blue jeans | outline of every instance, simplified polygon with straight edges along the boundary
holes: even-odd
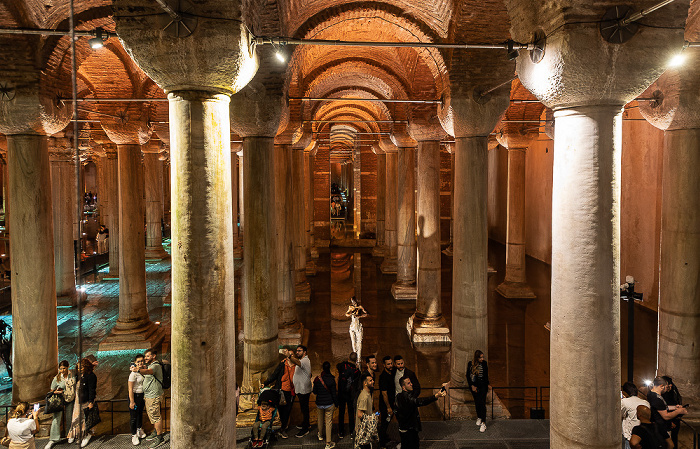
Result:
[[[61,422],[65,420],[65,431],[68,432],[71,426],[71,421],[73,412],[74,402],[69,402],[71,403],[66,403],[64,411],[53,413],[53,417],[50,430],[50,441],[59,441],[61,438]]]

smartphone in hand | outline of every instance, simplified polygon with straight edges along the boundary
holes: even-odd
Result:
[[[40,404],[39,403],[35,403],[33,407],[34,412],[40,411],[39,410],[40,408]]]

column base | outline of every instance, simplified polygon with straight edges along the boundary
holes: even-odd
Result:
[[[505,298],[514,299],[520,298],[527,299],[533,299],[537,297],[527,283],[520,282],[505,281],[496,287],[495,291]]]
[[[397,259],[393,259],[389,257],[385,257],[383,261],[380,266],[380,271],[384,274],[397,274]]]
[[[310,254],[313,259],[317,259],[319,258],[319,254],[318,250],[316,246],[311,246],[310,250]]]
[[[297,303],[306,303],[310,302],[311,291],[310,284],[306,281],[304,281],[295,285],[295,298]]]
[[[497,274],[497,270],[494,268],[489,264],[488,263],[487,271],[487,275]]]
[[[385,256],[386,252],[386,247],[383,245],[377,245],[372,249],[371,256],[380,258]]]
[[[98,276],[98,278],[100,282],[107,281],[118,281],[119,279],[119,273],[117,272],[107,272],[109,273],[102,274]]]
[[[308,258],[307,259],[306,268],[305,268],[307,277],[308,276],[315,276],[317,273],[317,268],[315,263],[310,257]]]
[[[393,296],[395,300],[411,300],[415,301],[417,297],[417,287],[415,283],[403,283],[398,281],[392,285],[391,291]]]
[[[451,242],[450,244],[447,248],[442,251],[442,253],[449,257],[453,257],[453,246]]]
[[[163,248],[162,246],[158,246],[154,247],[145,247],[145,260],[161,260],[169,258],[170,256]]]
[[[67,295],[57,296],[57,307],[71,307],[78,306],[78,304],[82,303],[84,304],[87,300],[87,293],[76,289],[75,291]]]
[[[413,344],[449,345],[451,345],[450,331],[443,317],[432,320],[417,319],[414,313],[408,320],[406,326],[409,338]]]
[[[135,328],[125,328],[118,322],[107,337],[99,344],[98,351],[133,350],[146,350],[154,347],[158,347],[163,341],[165,337],[165,330],[158,325],[149,321],[148,323],[143,326]]]
[[[301,322],[297,322],[289,326],[281,327],[278,330],[278,344],[285,346],[295,346],[303,344],[305,330],[303,325]]]

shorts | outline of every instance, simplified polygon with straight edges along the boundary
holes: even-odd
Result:
[[[148,417],[151,423],[154,424],[161,420],[160,409],[161,396],[154,398],[145,398],[145,405]]]

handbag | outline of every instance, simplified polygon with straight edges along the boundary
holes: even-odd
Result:
[[[64,398],[67,403],[74,401],[76,393],[76,381],[75,377],[68,377],[65,381],[66,387],[64,391]]]
[[[8,435],[8,432],[6,427],[4,435],[0,440],[0,445],[7,447],[9,447],[10,443],[11,443],[11,439]]]
[[[278,390],[279,396],[279,405],[281,406],[285,406],[287,405],[287,401],[283,390],[281,389]]]
[[[65,400],[63,394],[53,392],[49,392],[46,396],[46,402],[45,413],[54,413],[63,411],[65,407]]]
[[[85,408],[84,411],[85,430],[89,430],[101,422],[98,405],[96,404],[91,408]]]

